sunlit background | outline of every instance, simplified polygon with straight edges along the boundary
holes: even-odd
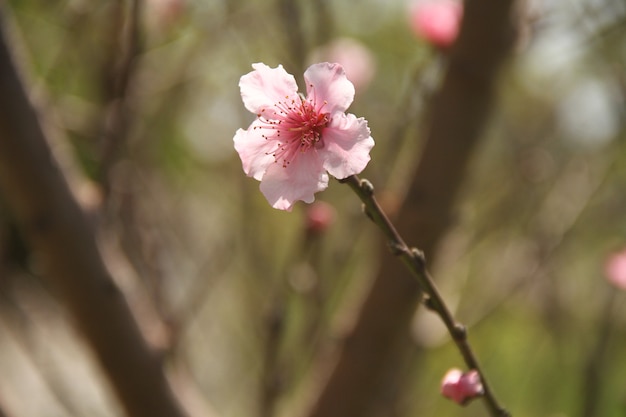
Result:
[[[302,73],[311,62],[342,61],[357,90],[350,112],[367,119],[376,143],[363,176],[372,181],[385,207],[393,213],[402,201],[422,143],[421,121],[445,70],[446,54],[411,31],[411,4],[400,0],[293,0],[162,0],[89,2],[84,0],[9,0],[2,6],[7,36],[57,156],[78,196],[96,223],[107,264],[128,298],[150,342],[161,351],[176,390],[198,417],[295,416],[315,379],[319,355],[337,340],[377,272],[381,235],[362,213],[360,202],[348,187],[335,181],[317,199],[323,206],[298,203],[291,213],[272,209],[258,190],[258,182],[245,176],[232,142],[235,131],[254,120],[242,104],[237,81],[256,62],[283,66],[302,84]],[[615,0],[525,1],[517,17],[521,29],[514,51],[499,80],[498,99],[465,181],[452,222],[430,269],[457,318],[470,326],[471,341],[499,398],[516,417],[626,416],[626,289],[607,282],[605,266],[610,256],[626,247],[626,2]],[[26,249],[0,199],[0,407],[9,417],[120,416],[122,411],[90,353],[52,290],[37,277],[38,266]],[[414,347],[382,416],[485,416],[480,400],[463,408],[439,395],[439,382],[447,369],[464,365],[437,317],[421,307],[410,330]],[[311,209],[322,210],[313,225]]]

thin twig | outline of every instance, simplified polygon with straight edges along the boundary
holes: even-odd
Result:
[[[111,190],[111,169],[119,159],[124,146],[127,140],[132,121],[132,116],[128,104],[130,92],[136,71],[137,58],[141,50],[140,28],[141,0],[132,0],[128,12],[123,1],[118,2],[113,13],[111,39],[118,39],[115,35],[119,32],[119,41],[111,43],[109,52],[110,56],[105,65],[103,86],[106,109],[101,130],[101,152],[98,170],[98,178],[102,184],[105,197],[108,198]]]
[[[400,257],[411,273],[417,280],[422,290],[426,295],[425,305],[432,310],[437,313],[445,325],[461,354],[468,368],[476,370],[480,374],[484,392],[484,399],[491,415],[495,417],[510,417],[510,413],[498,403],[488,383],[468,340],[466,326],[456,321],[439,292],[434,282],[426,268],[426,262],[423,252],[415,248],[411,248],[407,245],[386,215],[375,198],[373,185],[367,180],[361,180],[355,174],[339,182],[348,184],[364,204],[364,212],[381,230],[389,241],[389,246],[393,254]]]

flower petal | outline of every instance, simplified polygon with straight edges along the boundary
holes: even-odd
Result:
[[[296,100],[298,88],[295,79],[291,74],[287,73],[281,65],[276,68],[272,68],[262,63],[256,63],[252,65],[254,70],[240,78],[239,85],[243,102],[246,108],[251,112],[259,114],[264,109],[271,108],[281,101],[289,100]]]
[[[344,112],[350,105],[354,99],[355,91],[354,85],[347,78],[344,69],[340,64],[322,63],[312,65],[305,71],[304,76],[307,92],[307,98],[314,106],[316,111],[325,113]]]
[[[260,187],[261,191],[272,206],[277,209],[290,211],[297,200],[299,200],[309,203],[314,202],[314,194],[327,188],[329,178],[322,165],[322,161],[318,157],[315,152],[307,152],[299,154],[291,164],[285,167],[278,163],[270,165],[264,175]]]
[[[276,145],[262,136],[261,123],[257,120],[246,130],[242,129],[238,129],[233,139],[235,148],[239,155],[242,162],[242,166],[244,171],[247,175],[260,181],[268,167],[275,162],[275,158],[272,154]]]
[[[328,127],[323,130],[322,135],[324,143],[324,147],[318,150],[320,157],[324,162],[324,167],[330,174],[339,179],[360,173],[366,166],[370,159],[369,153],[374,145],[374,141],[370,134],[370,130],[365,119],[356,117],[352,114],[347,114],[339,113],[334,115]]]

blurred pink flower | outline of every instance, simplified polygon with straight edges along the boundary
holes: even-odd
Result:
[[[376,71],[376,63],[374,55],[369,48],[362,43],[355,39],[349,38],[336,38],[327,44],[313,51],[310,58],[310,62],[318,62],[323,61],[336,62],[343,66],[347,76],[357,89],[366,89],[373,77]]]
[[[415,34],[437,47],[446,48],[453,44],[456,39],[458,33],[463,11],[461,2],[454,0],[422,0],[413,5],[410,12],[411,26]]]
[[[247,130],[239,129],[234,136],[234,145],[240,157],[245,174],[261,181],[260,190],[274,208],[290,211],[297,200],[313,203],[315,193],[328,187],[329,174],[339,179],[360,173],[370,160],[369,152],[374,145],[366,120],[344,112],[353,101],[355,90],[353,85],[347,78],[340,64],[323,63],[311,65],[304,73],[308,97],[299,96],[295,78],[286,72],[280,64],[276,69],[261,63],[252,64],[254,71],[242,76],[239,83],[242,99],[246,108],[258,116]]]
[[[306,212],[306,229],[309,234],[314,235],[319,235],[326,231],[332,224],[336,216],[336,212],[333,206],[323,201],[318,201],[311,205]]]
[[[622,290],[626,290],[626,248],[620,251],[612,254],[606,259],[604,267],[607,280],[616,287]]]
[[[458,369],[454,368],[446,372],[441,384],[441,392],[443,396],[452,400],[459,404],[464,405],[472,399],[483,395],[484,393],[483,387],[480,378],[480,376],[476,370],[471,370],[465,373]]]

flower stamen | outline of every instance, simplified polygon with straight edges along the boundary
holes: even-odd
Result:
[[[299,102],[285,95],[285,101],[280,101],[272,105],[275,109],[271,118],[266,116],[265,107],[256,115],[263,124],[254,128],[266,129],[270,132],[260,135],[266,140],[276,140],[276,148],[265,154],[274,156],[276,163],[280,163],[286,168],[296,158],[299,153],[305,153],[312,148],[319,149],[324,147],[322,135],[323,130],[330,122],[329,114],[320,111],[327,104],[326,100],[318,111],[315,105],[301,96]]]

